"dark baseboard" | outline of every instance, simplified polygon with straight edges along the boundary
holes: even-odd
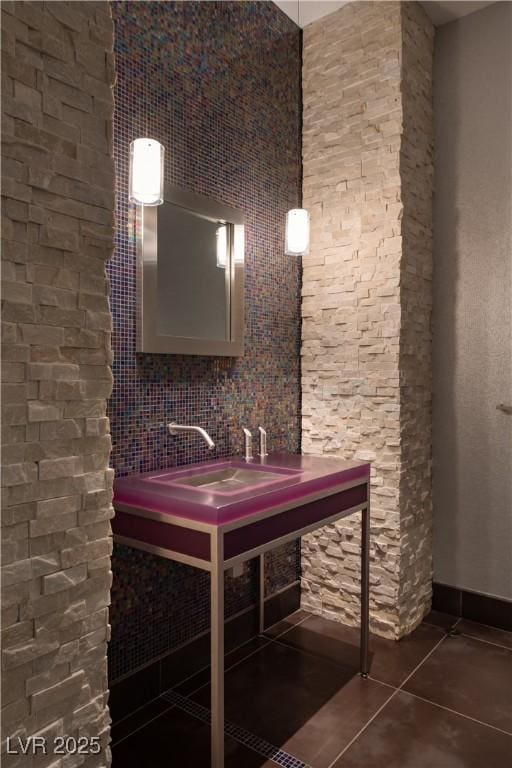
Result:
[[[432,609],[505,630],[512,631],[512,602],[482,594],[465,590],[434,582],[433,587]]]
[[[112,681],[110,687],[109,706],[112,719],[115,723],[158,696],[166,690],[208,665],[210,654],[210,634],[206,633],[118,681]],[[225,622],[225,647],[228,652],[240,646],[258,634],[258,608],[254,606]],[[265,603],[265,626],[267,627],[285,618],[300,607],[300,583],[296,582],[289,587],[268,598]]]

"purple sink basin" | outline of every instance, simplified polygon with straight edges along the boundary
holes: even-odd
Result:
[[[159,520],[184,520],[193,525],[222,527],[242,518],[248,522],[256,516],[274,510],[290,509],[327,496],[354,485],[367,484],[371,465],[367,462],[348,461],[334,458],[271,453],[264,462],[256,459],[249,463],[238,457],[232,457],[203,462],[184,468],[170,468],[115,479],[114,487],[114,506],[118,513],[113,522],[114,533],[121,533],[121,513],[141,514]],[[233,479],[237,470],[245,472],[239,481]]]
[[[206,467],[202,466],[179,471],[171,471],[167,470],[145,476],[143,482],[156,483],[171,487],[186,488],[215,495],[230,496],[257,489],[262,491],[269,486],[289,481],[291,476],[301,474],[301,470],[269,465],[253,464],[246,462],[232,460]]]
[[[264,460],[243,461],[240,457],[230,457],[179,468],[169,468],[116,479],[114,485],[114,504],[116,514],[112,522],[113,532],[118,542],[176,559],[202,567],[211,562],[213,541],[221,534],[225,562],[274,541],[284,541],[320,525],[324,520],[361,509],[368,501],[370,466],[368,462],[346,461],[341,459],[290,454],[271,454]]]

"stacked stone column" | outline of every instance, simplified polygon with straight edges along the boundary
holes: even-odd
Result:
[[[36,764],[56,766],[107,766],[110,762],[107,668],[108,610],[111,576],[111,472],[108,468],[110,441],[106,405],[111,389],[111,322],[105,264],[113,249],[114,172],[112,150],[113,27],[108,2],[6,2],[2,4],[2,196],[3,357],[2,420],[3,424],[2,575],[2,750],[6,751],[6,737],[11,737],[11,749],[34,734],[46,738],[49,755]],[[87,755],[52,756],[55,736],[100,737],[101,752],[94,745]],[[30,755],[2,754],[4,768],[33,765]]]
[[[431,592],[431,316],[432,76],[433,26],[418,3],[354,2],[308,26],[304,31],[303,76],[304,125],[303,130],[303,203],[311,211],[311,249],[303,264],[302,340],[303,452],[372,461],[371,592],[371,621],[373,631],[395,639],[413,629],[429,607]],[[359,623],[360,554],[360,521],[349,519],[303,538],[303,607],[345,623]]]

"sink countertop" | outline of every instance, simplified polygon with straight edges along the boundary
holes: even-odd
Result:
[[[365,461],[349,461],[332,457],[277,453],[269,455],[262,461],[258,457],[247,463],[239,457],[231,457],[122,477],[114,481],[114,507],[120,511],[131,512],[142,510],[158,519],[164,517],[177,518],[202,525],[222,526],[272,508],[291,508],[317,497],[330,495],[341,488],[369,481],[370,463]],[[266,485],[254,486],[227,494],[215,493],[205,488],[187,486],[178,482],[201,472],[212,471],[230,462],[257,468],[289,470],[281,478]],[[164,474],[167,478],[165,483],[152,480]]]

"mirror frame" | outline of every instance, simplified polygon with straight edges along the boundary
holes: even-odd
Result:
[[[156,311],[151,311],[157,305],[157,270],[158,256],[157,249],[158,237],[157,232],[158,206],[137,206],[136,236],[137,246],[137,318],[136,351],[142,353],[214,356],[243,356],[244,347],[244,248],[239,246],[235,259],[234,238],[238,238],[239,243],[244,244],[244,214],[240,211],[206,197],[164,184],[164,200],[198,215],[224,222],[233,226],[234,237],[229,238],[230,258],[230,269],[227,273],[230,286],[230,300],[229,315],[230,339],[222,340],[165,335],[158,332]]]

